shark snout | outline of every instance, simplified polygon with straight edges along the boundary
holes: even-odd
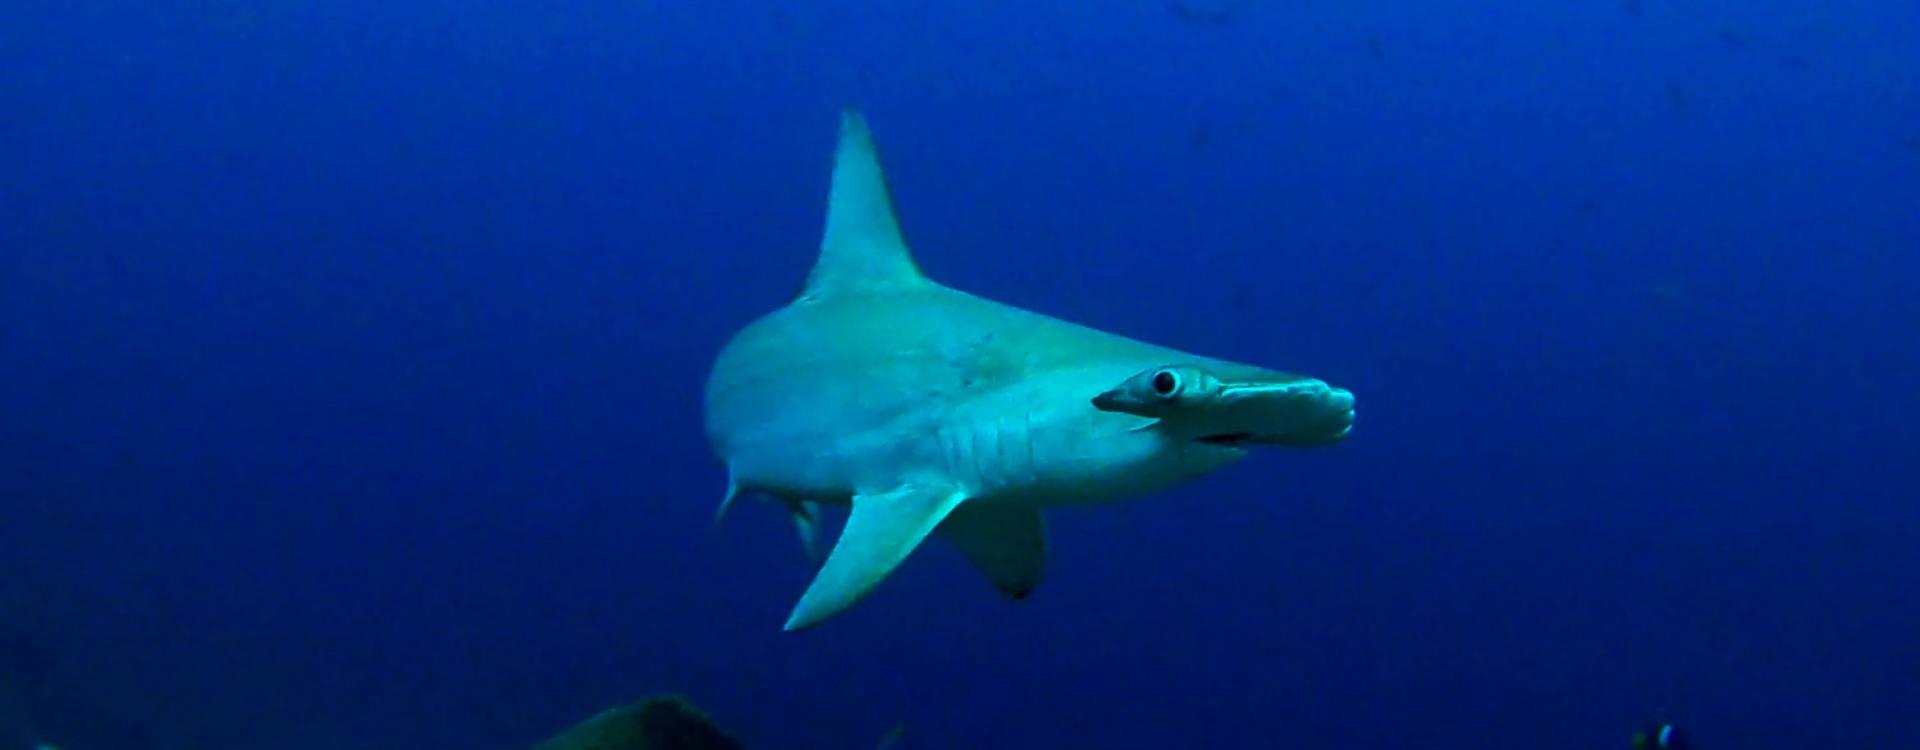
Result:
[[[1330,443],[1345,438],[1352,428],[1355,420],[1355,400],[1353,394],[1348,390],[1323,384],[1325,390],[1309,409],[1309,415],[1302,433],[1309,437],[1318,437],[1322,442]]]
[[[1355,399],[1351,392],[1317,380],[1305,379],[1290,384],[1279,393],[1267,392],[1247,405],[1248,411],[1261,415],[1258,426],[1246,438],[1246,442],[1284,446],[1311,446],[1332,444],[1345,438],[1351,430],[1355,419]]]

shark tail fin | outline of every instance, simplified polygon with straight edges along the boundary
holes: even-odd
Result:
[[[887,291],[929,283],[916,265],[898,227],[876,146],[863,117],[854,110],[842,112],[824,235],[817,260],[807,280],[802,296],[803,300],[848,291]]]

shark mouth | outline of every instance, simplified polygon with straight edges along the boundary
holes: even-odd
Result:
[[[1205,444],[1234,447],[1242,445],[1254,439],[1253,433],[1245,432],[1236,432],[1234,433],[1224,433],[1208,435],[1197,438],[1197,441]]]

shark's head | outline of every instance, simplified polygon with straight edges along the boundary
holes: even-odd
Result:
[[[1220,364],[1170,364],[1141,371],[1092,399],[1097,409],[1155,419],[1152,428],[1170,438],[1228,447],[1255,445],[1306,446],[1333,444],[1348,435],[1354,420],[1352,393],[1316,379],[1247,366]]]

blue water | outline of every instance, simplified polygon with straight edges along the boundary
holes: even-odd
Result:
[[[1243,1],[1071,3],[690,2],[25,2],[0,6],[0,748],[518,748],[608,705],[660,690],[684,691],[756,748],[864,749],[904,721],[902,748],[1622,748],[1641,723],[1671,717],[1718,749],[1920,748],[1920,343],[1920,4],[1890,0],[1598,0],[1588,3]],[[908,239],[933,277],[983,295],[1182,348],[1311,373],[1356,391],[1361,421],[1349,442],[1326,451],[1266,453],[1208,479],[1132,504],[1053,514],[1050,577],[1028,602],[1002,602],[949,547],[927,546],[862,605],[813,632],[778,630],[810,575],[784,517],[754,502],[712,527],[725,476],[701,435],[701,383],[727,335],[796,292],[819,234],[836,110],[865,109],[880,141]]]

